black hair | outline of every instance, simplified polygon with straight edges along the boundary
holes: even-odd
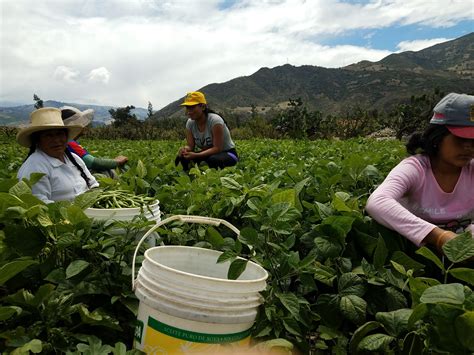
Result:
[[[64,120],[74,115],[75,113],[76,115],[76,112],[70,109],[61,109],[61,114],[62,120]]]
[[[228,126],[226,121],[222,114],[215,111],[209,108],[210,107],[206,104],[205,103],[205,107],[203,111],[206,116],[207,117],[209,113],[211,113],[215,114],[219,116],[223,119],[225,125]]]
[[[449,134],[449,130],[447,129],[445,125],[431,124],[427,126],[424,132],[417,132],[412,135],[406,145],[407,152],[412,155],[419,153],[424,154],[430,157],[434,157],[438,154],[440,145],[443,139]]]
[[[86,183],[88,188],[90,188],[90,182],[87,176],[81,166],[79,165],[74,157],[70,151],[66,148],[65,153],[66,155],[69,159],[76,167],[80,172],[81,177],[85,180]]]
[[[68,149],[66,147],[65,153],[68,158],[79,171],[81,176],[85,181],[88,188],[90,188],[91,187],[89,179],[80,165],[79,165],[74,157]],[[36,150],[37,143],[39,139],[39,132],[35,132],[30,135],[31,142],[31,146],[30,146],[28,154],[24,161],[26,161]]]

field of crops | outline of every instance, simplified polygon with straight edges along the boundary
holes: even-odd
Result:
[[[279,344],[296,353],[326,354],[367,353],[400,354],[446,353],[467,354],[474,352],[474,268],[468,259],[474,255],[474,241],[466,233],[452,242],[442,258],[425,247],[417,249],[395,233],[373,222],[363,211],[367,197],[386,175],[406,154],[400,141],[355,139],[344,141],[249,140],[236,142],[242,160],[234,167],[213,171],[204,166],[194,168],[187,174],[174,166],[174,157],[182,141],[83,141],[86,147],[99,157],[125,155],[131,160],[117,180],[102,177],[101,185],[157,197],[164,217],[180,214],[207,216],[225,219],[242,231],[238,240],[227,229],[175,222],[158,230],[164,245],[189,245],[225,251],[228,260],[240,256],[262,265],[270,274],[262,305],[252,333],[255,341],[281,340],[268,344]],[[15,175],[27,153],[10,138],[0,142],[0,352],[29,353],[122,354],[131,353],[138,301],[131,290],[131,264],[137,236],[153,224],[142,217],[128,223],[91,221],[83,212],[84,198],[72,203],[42,204],[30,194],[28,184],[16,182]],[[113,232],[118,228],[125,230],[121,236]],[[232,272],[239,273],[240,264]]]

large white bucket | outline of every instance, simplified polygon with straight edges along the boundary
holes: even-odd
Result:
[[[256,318],[258,306],[264,301],[258,292],[265,289],[268,274],[261,266],[249,261],[244,272],[237,280],[226,279],[230,263],[216,263],[221,252],[202,248],[179,246],[160,246],[146,250],[143,263],[135,280],[135,259],[140,245],[153,230],[164,224],[175,220],[216,225],[223,223],[239,235],[239,230],[226,221],[206,217],[177,215],[163,220],[147,232],[138,244],[134,255],[132,269],[132,286],[139,301],[140,299],[134,347],[149,354],[183,354],[187,353],[216,354],[222,351],[222,346],[245,347],[250,342],[250,330]]]

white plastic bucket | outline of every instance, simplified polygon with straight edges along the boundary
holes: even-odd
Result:
[[[141,213],[141,209],[137,207],[135,208],[110,208],[112,209],[88,208],[83,211],[88,217],[104,221],[112,220],[121,221],[129,221]],[[147,219],[151,221],[159,221],[161,214],[160,210],[159,201],[143,209],[144,214]]]
[[[131,221],[141,213],[142,209],[137,207],[135,208],[111,208],[107,209],[93,208],[88,208],[83,211],[89,217],[101,221]],[[161,221],[161,214],[159,200],[146,208],[143,208],[144,217],[149,221],[154,221],[157,223]],[[156,239],[159,237],[157,233],[153,233],[152,237],[147,241],[147,246],[151,247],[156,245]],[[124,235],[124,230],[119,228],[115,228],[110,232],[115,235]],[[143,231],[136,236],[137,240],[141,238],[146,233]]]
[[[268,274],[261,266],[249,261],[245,270],[236,281],[227,279],[230,262],[216,263],[221,252],[202,248],[179,246],[160,246],[146,250],[143,263],[135,280],[135,259],[140,245],[153,230],[166,223],[176,220],[217,225],[224,224],[239,234],[239,230],[226,221],[206,217],[177,215],[163,220],[147,232],[138,244],[134,255],[132,269],[132,286],[139,301],[139,305],[134,347],[149,354],[174,354],[195,353],[216,354],[222,351],[222,346],[243,347],[247,346],[250,340],[250,330],[254,323],[259,305],[264,301],[258,292],[265,289]]]

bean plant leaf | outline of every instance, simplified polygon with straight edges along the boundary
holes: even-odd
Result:
[[[19,197],[22,195],[27,194],[31,194],[31,190],[30,186],[24,181],[22,180],[20,181],[12,187],[10,188],[9,193],[12,195]]]
[[[385,244],[384,239],[380,236],[379,236],[377,241],[377,245],[374,254],[374,259],[373,264],[377,269],[383,267],[387,258],[388,254],[388,250]]]
[[[220,233],[219,233],[214,227],[210,226],[205,230],[206,239],[213,247],[214,248],[218,249],[223,243],[224,245],[224,239]]]
[[[449,270],[449,274],[460,280],[470,283],[472,285],[474,285],[474,269],[468,268],[455,268]]]
[[[373,334],[366,337],[359,343],[358,350],[361,351],[368,351],[372,352],[376,351],[380,351],[382,352],[388,348],[388,347],[396,338],[385,334],[381,334]]]
[[[283,324],[286,330],[290,333],[297,336],[301,337],[302,335],[298,322],[294,319],[290,318],[285,318],[287,319],[283,319]]]
[[[469,232],[459,234],[456,238],[450,240],[444,244],[442,248],[445,255],[451,262],[456,263],[464,261],[474,256],[474,240]]]
[[[415,331],[407,334],[403,340],[403,346],[401,354],[408,355],[414,355],[423,354],[424,352],[425,346],[423,337]]]
[[[116,342],[113,351],[113,355],[126,355],[127,351],[127,348],[125,344],[121,342]]]
[[[348,319],[356,324],[361,324],[364,322],[366,314],[367,302],[359,296],[353,295],[342,296],[341,298],[339,306],[341,313]]]
[[[79,208],[84,209],[91,207],[97,200],[99,196],[103,193],[103,189],[99,189],[95,188],[97,189],[92,189],[84,193],[77,196],[74,200],[74,205],[78,206]]]
[[[408,321],[413,311],[412,309],[402,309],[404,308],[389,312],[378,312],[375,317],[377,321],[381,323],[389,335],[397,337],[404,333],[408,330]]]
[[[0,321],[4,321],[10,318],[15,314],[19,315],[20,314],[22,313],[22,308],[14,306],[1,306],[0,309]]]
[[[382,326],[381,325],[380,323],[375,321],[370,321],[357,328],[357,329],[354,333],[350,341],[350,344],[349,349],[351,354],[355,354],[357,350],[359,344],[362,339],[369,333]]]
[[[136,168],[136,172],[138,177],[143,179],[146,175],[147,174],[147,170],[145,164],[140,160],[138,160]]]
[[[364,282],[361,277],[354,273],[345,273],[340,276],[338,283],[338,287],[339,295],[343,296],[350,295],[356,295],[360,297],[364,295],[365,291],[365,287]]]
[[[243,244],[252,246],[256,246],[258,243],[258,232],[254,229],[250,227],[245,227],[240,230],[240,234],[238,238]]]
[[[222,186],[227,188],[228,189],[232,190],[241,191],[242,189],[242,185],[241,185],[235,180],[229,177],[221,177],[220,179]]]
[[[248,260],[239,258],[232,261],[229,268],[228,273],[227,275],[228,279],[235,280],[245,271],[246,266],[248,262]]]
[[[445,272],[445,268],[443,264],[439,258],[429,249],[426,247],[422,247],[415,252],[420,255],[421,255],[434,263],[439,268],[444,272]]]
[[[217,263],[221,263],[226,262],[226,261],[235,259],[237,256],[235,252],[231,250],[227,250],[220,254],[218,258]]]
[[[42,346],[42,341],[38,339],[33,339],[31,340],[20,347],[15,349],[11,354],[13,355],[22,354],[37,353],[41,353],[43,349]]]
[[[276,293],[276,297],[280,300],[284,307],[295,317],[299,317],[300,306],[299,303],[297,296],[292,293]]]
[[[462,345],[470,351],[474,353],[474,311],[469,311],[457,317],[455,321],[455,329],[457,338]]]
[[[73,277],[77,275],[87,268],[89,266],[89,262],[88,262],[84,260],[76,260],[72,262],[71,262],[67,268],[66,269],[66,278],[68,279]]]
[[[272,202],[275,203],[288,203],[291,207],[296,207],[296,201],[297,197],[296,193],[294,189],[288,189],[275,193],[272,197]]]
[[[464,288],[463,284],[456,283],[451,284],[445,284],[433,286],[429,288],[424,291],[420,298],[420,302],[425,303],[438,303],[459,304],[463,304],[465,299]]]
[[[34,260],[17,260],[8,263],[0,267],[0,286],[12,278],[16,275],[24,270],[28,267],[34,264],[37,264],[38,262]]]
[[[426,266],[416,261],[403,252],[401,251],[395,251],[392,255],[390,259],[390,260],[395,262],[401,265],[406,269],[404,270],[415,270],[415,271],[423,269]]]
[[[332,286],[334,280],[337,276],[337,271],[329,266],[328,266],[318,263],[316,268],[314,270],[314,278],[318,281],[329,286]]]

